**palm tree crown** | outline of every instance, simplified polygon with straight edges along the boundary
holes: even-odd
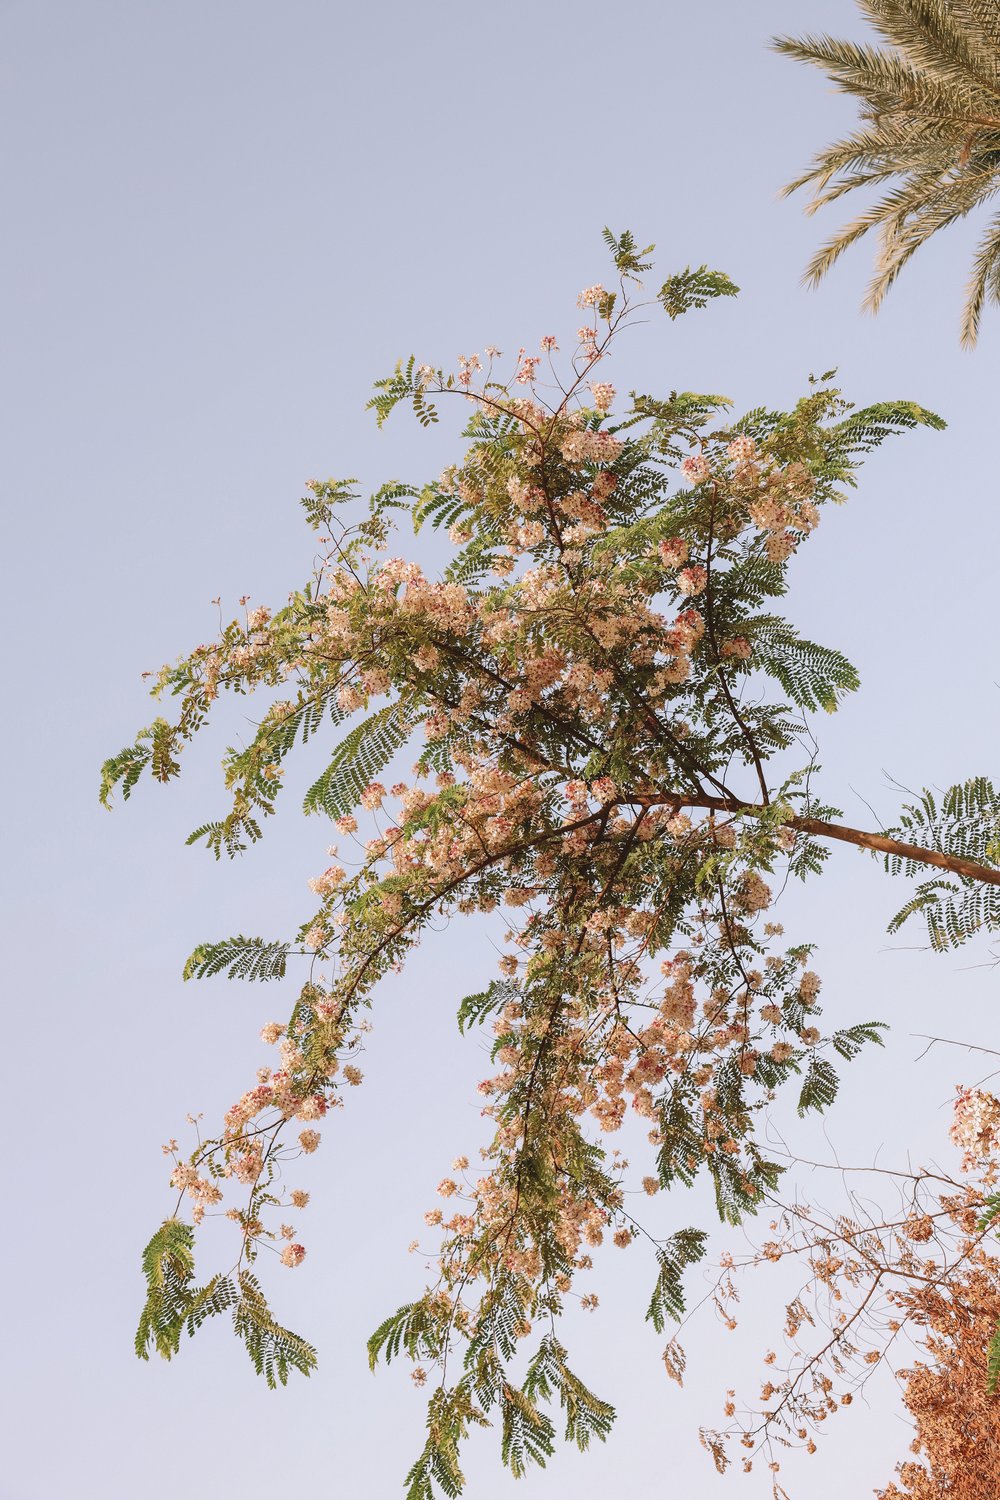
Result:
[[[930,236],[994,197],[1000,189],[1000,0],[858,0],[861,9],[888,45],[875,47],[819,36],[774,39],[776,50],[824,69],[840,89],[862,100],[860,125],[855,133],[823,150],[804,174],[784,190],[788,193],[809,184],[815,189],[809,212],[868,185],[889,184],[888,191],[817,251],[806,272],[807,281],[817,284],[843,252],[871,229],[878,229],[879,252],[864,306],[875,312],[906,262]],[[976,342],[985,301],[1000,303],[1000,213],[989,221],[976,252],[962,322],[962,342],[971,348]]]

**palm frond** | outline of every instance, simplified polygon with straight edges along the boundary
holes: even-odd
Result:
[[[1000,215],[996,215],[990,222],[977,250],[969,283],[963,317],[961,338],[964,346],[970,348],[975,346],[978,338],[982,312],[987,298],[1000,305]]]
[[[997,80],[996,58],[962,18],[953,5],[942,0],[861,0],[863,10],[886,41],[902,50],[912,62],[947,85],[963,86],[971,82],[995,94]]]
[[[785,194],[812,187],[809,214],[861,189],[897,184],[821,246],[806,268],[805,281],[816,286],[850,247],[873,229],[881,230],[876,270],[865,299],[865,309],[876,312],[908,261],[933,235],[979,208],[1000,190],[1000,9],[995,0],[859,0],[860,8],[886,45],[878,46],[819,35],[775,38],[774,47],[782,54],[823,70],[840,90],[861,100],[860,129],[816,155],[807,170],[785,187]],[[962,341],[966,348],[976,344],[984,302],[1000,293],[1000,238],[991,224],[977,250],[963,316]]]

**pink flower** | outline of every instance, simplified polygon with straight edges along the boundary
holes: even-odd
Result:
[[[285,1245],[280,1257],[282,1264],[291,1268],[295,1268],[301,1264],[307,1253],[305,1247],[297,1243]]]
[[[593,307],[597,306],[607,295],[605,288],[600,284],[595,284],[583,290],[579,295],[577,305],[582,308]]]
[[[688,544],[683,538],[673,537],[660,542],[658,550],[660,558],[664,566],[671,568],[680,568],[688,559]]]
[[[972,1170],[996,1154],[1000,1145],[1000,1103],[995,1096],[985,1091],[959,1087],[954,1107],[954,1118],[950,1133],[953,1142],[963,1149],[962,1171]]]
[[[682,569],[677,576],[677,584],[681,593],[687,596],[693,596],[702,593],[707,585],[708,577],[706,569],[699,564]]]
[[[709,465],[703,456],[699,454],[690,456],[684,459],[681,465],[681,470],[686,479],[693,485],[701,484],[709,475]]]
[[[756,443],[752,437],[741,434],[732,440],[726,450],[729,458],[737,462],[750,462],[756,457],[757,451]]]

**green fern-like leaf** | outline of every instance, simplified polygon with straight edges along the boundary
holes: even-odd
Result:
[[[810,1058],[797,1106],[800,1117],[811,1110],[824,1111],[834,1102],[839,1088],[839,1079],[835,1069],[829,1061],[820,1055],[813,1054]]]
[[[168,1360],[177,1352],[185,1321],[194,1299],[190,1284],[194,1276],[193,1227],[176,1219],[167,1219],[146,1245],[142,1255],[142,1268],[148,1290],[135,1338],[135,1352],[141,1359],[148,1359],[151,1348]]]
[[[610,229],[605,227],[603,231],[603,238],[614,259],[616,268],[622,276],[634,279],[640,274],[652,268],[652,262],[645,259],[655,250],[655,245],[651,244],[640,250],[633,234],[626,229],[620,237],[616,237]]]
[[[658,1274],[646,1315],[658,1333],[663,1333],[668,1317],[678,1321],[684,1312],[683,1275],[685,1268],[701,1259],[705,1255],[707,1235],[703,1231],[687,1228],[676,1232],[657,1250]]]
[[[531,1400],[525,1392],[504,1382],[501,1389],[500,1405],[501,1413],[501,1458],[515,1478],[523,1477],[531,1463],[544,1468],[547,1459],[553,1455],[555,1432],[551,1420]]]
[[[146,1281],[147,1293],[135,1337],[135,1353],[146,1361],[152,1349],[169,1361],[177,1352],[185,1328],[190,1336],[209,1318],[231,1308],[237,1300],[237,1291],[230,1277],[218,1275],[202,1288],[194,1287],[193,1227],[176,1219],[169,1219],[163,1223],[145,1247],[142,1258],[142,1268]]]
[[[123,800],[128,800],[132,790],[151,761],[152,750],[137,742],[133,745],[127,746],[115,756],[108,758],[102,765],[99,799],[103,806],[108,807],[114,788],[120,784]]]
[[[231,858],[245,851],[249,843],[256,843],[262,836],[262,830],[256,819],[242,810],[230,814],[224,819],[203,824],[189,834],[185,842],[189,847],[203,840],[216,859],[220,859],[223,851]]]
[[[234,1314],[234,1330],[243,1341],[257,1374],[264,1377],[270,1389],[287,1384],[290,1372],[294,1369],[307,1376],[317,1367],[317,1352],[306,1340],[278,1324],[271,1313],[258,1282],[250,1271],[242,1271],[238,1276],[239,1295]]]
[[[885,1023],[873,1021],[858,1024],[834,1032],[830,1040],[833,1047],[839,1055],[846,1060],[853,1060],[865,1045],[870,1044],[884,1046],[882,1034],[889,1029]]]
[[[938,796],[925,788],[917,802],[904,805],[898,825],[886,831],[891,837],[963,858],[987,867],[1000,868],[1000,794],[988,778],[979,777],[954,785]],[[958,876],[936,876],[919,884],[910,900],[892,918],[888,930],[895,933],[912,915],[923,914],[932,946],[939,951],[958,947],[979,933],[1000,931],[1000,885]],[[913,876],[922,868],[917,862],[892,854],[884,859],[889,873]]]
[[[460,1032],[464,1034],[467,1029],[484,1021],[487,1017],[518,998],[521,992],[516,982],[508,979],[493,980],[486,990],[464,997],[459,1006],[458,1013],[458,1024]]]
[[[712,300],[719,297],[731,297],[738,294],[739,289],[725,273],[709,270],[705,264],[695,269],[689,267],[671,277],[663,284],[657,296],[672,321],[690,310],[703,308]]]
[[[357,806],[362,790],[383,770],[406,741],[412,730],[403,705],[390,703],[354,728],[336,749],[327,768],[306,792],[303,806],[306,813],[324,812],[333,819],[345,815]]]
[[[268,942],[260,938],[248,938],[241,935],[216,943],[199,945],[187,959],[183,971],[183,979],[211,977],[226,972],[227,977],[252,981],[265,981],[284,977],[290,944],[282,942]]]
[[[821,646],[800,637],[777,616],[765,616],[749,622],[746,629],[753,643],[753,663],[774,678],[796,705],[808,711],[835,711],[842,697],[858,689],[860,681],[856,670],[844,655],[835,649]]]
[[[380,1358],[387,1364],[403,1352],[414,1359],[435,1357],[437,1347],[435,1322],[425,1302],[420,1301],[404,1305],[384,1320],[369,1338],[367,1345],[369,1365],[373,1371]]]

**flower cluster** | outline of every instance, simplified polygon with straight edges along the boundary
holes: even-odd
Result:
[[[592,317],[562,373],[522,348],[505,384],[494,371],[499,350],[462,357],[452,375],[413,361],[379,384],[373,404],[380,421],[408,401],[422,422],[457,393],[472,406],[461,461],[420,491],[387,486],[359,522],[340,521],[356,496],[346,483],[311,481],[303,505],[320,541],[316,575],[281,610],[254,609],[155,679],[180,702],[105,770],[128,790],[146,765],[162,781],[224,691],[286,694],[263,713],[255,737],[226,756],[231,811],[199,834],[230,854],[257,840],[277,804],[285,757],[327,721],[354,721],[305,800],[351,842],[308,882],[316,907],[304,918],[295,944],[205,944],[189,961],[194,972],[280,978],[293,946],[309,966],[287,1023],[269,1022],[260,1034],[278,1052],[170,1180],[200,1216],[234,1183],[247,1191],[246,1207],[227,1211],[241,1232],[243,1257],[271,1247],[288,1268],[304,1260],[293,1226],[268,1227],[289,1201],[278,1191],[285,1164],[321,1144],[318,1127],[362,1076],[355,1062],[379,978],[400,966],[432,921],[453,913],[493,914],[503,946],[499,975],[460,1010],[460,1023],[493,1029],[492,1070],[478,1086],[493,1137],[475,1170],[461,1157],[425,1224],[441,1231],[425,1293],[375,1337],[373,1357],[404,1348],[423,1378],[462,1343],[461,1375],[432,1398],[441,1437],[425,1458],[429,1474],[474,1412],[504,1406],[504,1421],[522,1420],[533,1391],[572,1389],[580,1433],[604,1435],[610,1411],[567,1368],[555,1335],[537,1335],[520,1418],[503,1368],[534,1328],[552,1323],[605,1239],[620,1249],[651,1239],[661,1268],[654,1321],[677,1312],[681,1270],[701,1254],[701,1232],[648,1230],[629,1211],[627,1166],[609,1141],[631,1115],[643,1121],[651,1153],[638,1187],[642,1199],[709,1174],[722,1217],[734,1222],[772,1193],[782,1168],[762,1149],[757,1126],[780,1087],[794,1082],[801,1109],[823,1108],[834,1098],[832,1054],[849,1057],[877,1035],[871,1024],[824,1036],[807,944],[778,951],[780,925],[765,919],[786,870],[808,875],[820,867],[809,753],[801,750],[801,711],[854,685],[853,669],[838,654],[812,648],[788,670],[796,636],[758,605],[785,588],[783,570],[849,474],[871,426],[845,420],[846,403],[814,388],[791,414],[756,415],[721,429],[717,397],[637,398],[615,421],[615,386],[594,376],[630,311],[636,260],[622,240],[620,290],[588,286],[578,301]],[[441,577],[388,550],[392,516],[409,499],[415,524],[442,527],[456,551]],[[389,763],[414,736],[423,746],[407,780],[393,780]]]

